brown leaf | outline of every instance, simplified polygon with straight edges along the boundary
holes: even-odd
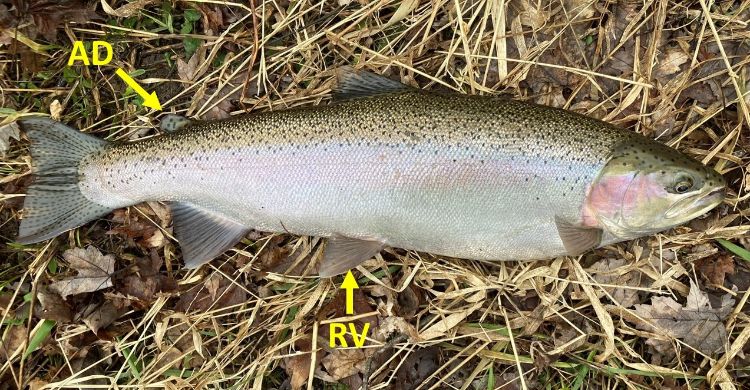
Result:
[[[72,314],[70,306],[67,303],[61,296],[45,288],[40,288],[37,292],[37,297],[41,305],[41,310],[34,313],[42,317],[40,318],[63,322],[70,322],[72,319]]]
[[[296,390],[304,388],[309,378],[311,362],[311,352],[312,344],[309,336],[295,342],[295,348],[299,353],[286,358],[284,359],[285,370],[290,377],[291,386],[292,390]],[[323,352],[319,350],[316,357],[316,361],[319,362]]]
[[[108,326],[114,322],[118,317],[119,319],[120,312],[116,306],[111,301],[106,301],[101,304],[92,304],[83,309],[83,321],[95,334],[99,332],[99,330]]]
[[[628,262],[624,259],[610,259],[603,259],[592,265],[589,269],[593,276],[594,280],[601,284],[620,286],[624,287],[619,287],[603,286],[604,290],[611,294],[613,300],[625,307],[629,307],[640,302],[638,292],[638,290],[626,287],[640,287],[642,275],[638,270],[628,270]]]
[[[689,56],[679,47],[674,47],[666,50],[665,54],[659,58],[659,64],[656,70],[658,77],[664,78],[672,75],[680,71],[680,66],[689,60]],[[669,80],[664,80],[662,84],[666,84]]]
[[[247,297],[246,291],[235,283],[222,275],[218,277],[218,285],[215,285],[216,281],[213,277],[208,278],[204,284],[194,286],[180,296],[180,298],[175,307],[175,310],[184,312],[193,311],[207,311],[220,309],[240,304],[246,301]]]
[[[399,293],[397,297],[398,305],[396,309],[399,315],[406,318],[410,318],[416,314],[419,307],[419,295],[417,295],[419,288],[413,285],[408,285],[404,290]]]
[[[67,250],[63,253],[63,256],[70,266],[77,271],[78,276],[51,283],[49,289],[58,293],[65,299],[70,295],[88,292],[92,292],[112,286],[111,275],[114,271],[115,258],[110,255],[103,255],[96,247],[90,246],[85,249],[79,248],[75,248]]]
[[[144,7],[150,4],[158,2],[156,0],[135,0],[125,4],[116,9],[114,9],[109,5],[107,1],[101,1],[102,7],[106,13],[118,17],[129,17],[134,15],[140,10]]]
[[[220,28],[224,26],[224,18],[222,13],[218,6],[212,6],[195,3],[191,4],[198,9],[202,13],[204,25],[207,30],[214,32],[220,31]]]
[[[143,218],[138,211],[131,212],[126,209],[115,210],[112,220],[118,224],[115,228],[108,231],[107,234],[117,234],[127,238],[132,239],[138,244],[147,248],[155,248],[162,247],[166,241],[160,230],[150,221],[147,218]],[[151,209],[145,208],[140,208],[141,211]]]
[[[711,283],[723,287],[725,278],[727,274],[732,275],[735,273],[735,265],[733,257],[730,255],[721,255],[714,257],[709,257],[701,259],[696,262],[696,265],[701,274]]]
[[[708,355],[722,350],[727,342],[727,333],[723,322],[731,311],[734,303],[730,294],[724,295],[720,308],[712,308],[709,302],[708,295],[700,290],[698,286],[691,279],[691,287],[684,307],[669,297],[651,297],[651,305],[643,304],[635,305],[635,312],[648,322],[636,324],[638,328],[657,332],[682,340],[686,343],[697,350]]]
[[[160,353],[155,362],[154,366],[156,370],[179,369],[181,365],[182,360],[181,357],[185,356],[180,350],[174,347],[168,347],[165,352]]]
[[[424,348],[420,348],[408,355],[396,373],[396,380],[394,385],[394,389],[399,390],[404,390],[416,388],[439,368],[439,356],[440,348],[433,346]]]
[[[20,140],[19,127],[15,121],[4,125],[0,126],[0,157],[5,157],[8,150],[10,146],[10,137],[16,140]]]
[[[23,326],[9,326],[0,342],[0,361],[4,361],[7,360],[16,353],[23,345],[26,339],[26,335],[27,329]]]
[[[3,294],[1,295],[0,296],[0,316],[5,316],[12,311],[10,310],[13,302],[13,295],[11,294]]]
[[[47,39],[51,41],[55,38],[58,27],[62,24],[70,22],[84,23],[96,19],[100,19],[99,15],[95,12],[95,8],[88,5],[83,0],[59,1],[40,1],[28,2],[32,5],[28,8],[28,12],[33,18],[38,31]]]
[[[177,74],[181,81],[194,81],[203,75],[208,68],[205,64],[206,62],[207,49],[205,46],[201,45],[191,57],[186,62],[178,57],[177,62]]]
[[[152,256],[145,258],[141,258],[137,260],[137,266],[134,273],[125,277],[121,283],[117,283],[117,289],[124,294],[137,299],[139,308],[144,309],[152,302],[156,299],[156,293],[170,291],[177,289],[177,284],[174,279],[160,272],[162,261],[160,257],[152,249]]]
[[[323,358],[321,363],[330,377],[325,379],[337,381],[355,374],[364,372],[367,355],[366,357],[364,350],[357,348],[347,349],[339,348],[334,350]]]

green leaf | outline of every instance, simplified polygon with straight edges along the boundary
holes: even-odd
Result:
[[[127,73],[132,77],[135,78],[140,76],[146,73],[145,69],[136,69],[132,72]]]
[[[198,10],[194,9],[188,9],[184,11],[184,17],[186,21],[193,22],[200,20],[201,16],[200,12]]]
[[[27,349],[24,353],[23,358],[26,358],[29,354],[38,349],[50,334],[52,330],[56,324],[56,322],[51,320],[44,320],[35,333],[31,335]]]
[[[742,259],[750,262],[750,251],[731,242],[727,240],[721,239],[716,239],[722,246]]]
[[[142,369],[140,362],[136,358],[130,348],[123,346],[122,348],[122,352],[128,364],[131,374],[135,378],[140,378]]]
[[[586,378],[590,370],[589,365],[585,364],[579,365],[577,374],[571,387],[571,390],[577,390],[582,388],[583,382]],[[596,353],[595,351],[590,351],[586,359],[588,362],[592,362],[594,357]]]
[[[487,390],[493,390],[495,389],[495,385],[494,368],[493,370],[494,365],[492,363],[489,365],[488,372]]]
[[[17,114],[17,111],[11,108],[0,107],[0,116],[9,116]]]
[[[180,33],[183,34],[189,34],[193,31],[193,27],[192,23],[184,22],[180,30]]]
[[[183,40],[183,44],[185,48],[186,54],[186,58],[190,57],[194,54],[201,42],[199,39],[189,37],[184,39]]]
[[[54,258],[53,258],[48,262],[47,267],[48,271],[53,274],[56,274],[58,270],[58,263],[56,259]]]
[[[79,76],[77,72],[71,67],[64,67],[63,70],[63,77],[65,80],[67,84],[73,84],[77,80]]]

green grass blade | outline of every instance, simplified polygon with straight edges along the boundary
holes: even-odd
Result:
[[[750,251],[747,250],[727,240],[723,239],[716,239],[722,246],[728,250],[741,258],[746,261],[750,261]]]
[[[23,356],[24,359],[28,356],[34,351],[38,349],[50,334],[52,330],[55,326],[57,322],[50,320],[44,320],[37,330],[30,338],[29,343],[25,352]]]

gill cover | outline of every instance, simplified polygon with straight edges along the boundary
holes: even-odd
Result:
[[[681,224],[706,212],[720,203],[723,198],[724,180],[719,173],[676,150],[637,134],[633,135],[615,147],[610,158],[589,190],[583,210],[584,225],[601,227],[619,239],[629,239],[665,230]]]

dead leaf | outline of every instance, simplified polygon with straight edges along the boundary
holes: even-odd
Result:
[[[659,64],[656,70],[658,76],[663,77],[670,76],[680,71],[680,66],[687,62],[689,60],[689,56],[679,47],[675,47],[667,49],[667,50],[663,57],[659,60]]]
[[[284,359],[285,370],[290,377],[290,383],[292,390],[296,390],[304,388],[309,378],[311,365],[311,352],[312,344],[308,335],[308,337],[295,341],[295,348],[299,353],[291,356]],[[316,361],[319,362],[323,353],[320,349],[316,354]]]
[[[396,378],[394,385],[394,390],[404,390],[417,388],[420,384],[427,388],[435,379],[427,383],[422,383],[438,369],[439,365],[439,357],[440,349],[434,345],[426,348],[419,348],[405,358],[403,364],[401,364],[396,374]]]
[[[61,117],[63,109],[62,105],[58,99],[55,99],[50,105],[50,115],[53,120],[59,121]]]
[[[194,81],[202,76],[208,68],[206,63],[207,47],[203,45],[200,45],[187,62],[186,62],[180,58],[177,59],[177,74],[181,81]]]
[[[619,286],[626,286],[624,287],[601,286],[612,296],[612,299],[624,307],[629,307],[640,302],[638,292],[638,290],[625,287],[640,287],[642,275],[638,270],[628,270],[627,264],[630,264],[624,259],[610,259],[603,259],[592,265],[589,270],[592,274],[594,280],[601,284]]]
[[[734,303],[729,293],[723,296],[720,308],[712,308],[709,302],[708,295],[700,290],[696,283],[691,280],[691,285],[686,304],[684,307],[670,297],[651,297],[651,305],[643,304],[635,305],[635,312],[647,322],[637,324],[637,328],[657,332],[675,338],[683,340],[686,344],[707,355],[723,350],[727,342],[727,333],[723,322],[731,311]]]
[[[362,349],[356,348],[348,349],[338,348],[323,358],[321,363],[330,377],[331,381],[338,381],[342,379],[358,373],[364,372],[366,359],[367,357]]]
[[[245,290],[236,283],[222,275],[218,279],[218,285],[215,285],[216,281],[213,277],[208,278],[205,283],[194,286],[180,295],[180,299],[175,306],[175,310],[183,312],[194,311],[207,311],[220,309],[240,304],[247,301],[247,294]]]
[[[28,384],[28,390],[41,390],[45,388],[45,386],[49,384],[49,382],[43,380],[38,378],[36,378],[31,380]]]
[[[27,329],[23,326],[9,326],[9,328],[5,331],[4,336],[0,342],[0,360],[6,361],[15,354],[16,354],[26,341],[26,335]]]
[[[415,315],[419,308],[420,303],[420,299],[417,293],[419,289],[413,285],[409,285],[402,291],[398,293],[397,298],[398,305],[397,308],[397,312],[402,316],[406,318],[410,318]]]
[[[443,318],[420,333],[418,337],[422,340],[429,340],[440,337],[447,336],[450,330],[455,327],[481,306],[484,302],[479,302],[466,309],[455,312]]]
[[[120,209],[115,211],[112,220],[117,223],[116,227],[108,231],[107,234],[117,234],[132,240],[136,244],[140,245],[147,248],[158,248],[163,247],[166,242],[164,235],[156,225],[147,218],[141,215],[138,211],[126,209]],[[151,212],[152,208],[135,206],[142,212],[150,211],[148,214],[159,216]]]
[[[419,4],[419,0],[402,0],[401,3],[394,13],[388,21],[383,27],[384,28],[391,26],[396,23],[402,20],[412,12]]]
[[[95,6],[91,7],[81,0],[65,1],[33,1],[27,11],[32,16],[38,31],[47,39],[51,41],[55,38],[57,32],[57,28],[62,24],[70,22],[83,23],[101,19],[95,10]]]
[[[727,274],[732,275],[735,273],[735,265],[733,257],[730,255],[721,255],[713,257],[708,257],[701,259],[696,262],[696,266],[702,275],[711,283],[718,286],[723,286],[725,278]]]
[[[166,350],[159,354],[154,365],[157,371],[172,369],[179,369],[181,365],[182,361],[181,357],[185,356],[180,350],[170,345]]]
[[[5,157],[8,150],[10,146],[10,137],[16,140],[20,140],[20,136],[19,127],[16,121],[0,126],[0,156]]]
[[[116,284],[117,290],[129,297],[136,298],[138,302],[135,306],[140,309],[144,309],[156,299],[157,293],[161,292],[172,291],[177,288],[177,284],[175,280],[167,275],[161,274],[160,269],[163,261],[153,249],[152,254],[149,258],[141,258],[136,261],[137,266],[133,274],[128,275],[120,282]]]
[[[90,246],[87,249],[77,248],[66,250],[63,254],[64,259],[68,262],[70,267],[76,270],[78,274],[76,277],[65,279],[51,284],[49,288],[53,291],[58,293],[65,299],[70,295],[95,291],[106,288],[112,287],[111,275],[114,271],[115,258],[111,255],[103,255],[96,247]]]
[[[190,4],[195,7],[202,13],[204,25],[207,31],[215,32],[219,31],[224,25],[224,18],[223,14],[219,8],[220,7],[215,5],[213,6],[201,4],[197,3]],[[206,35],[212,35],[211,33]]]
[[[5,316],[9,313],[12,312],[11,307],[11,306],[13,302],[13,295],[11,294],[3,294],[1,295],[0,296],[0,316]]]
[[[150,4],[158,2],[155,0],[137,0],[127,3],[116,9],[114,9],[109,5],[107,1],[102,0],[101,3],[104,10],[107,14],[112,15],[118,17],[129,17],[134,15],[140,10],[144,7]]]
[[[72,314],[70,306],[67,303],[61,296],[43,287],[37,291],[37,297],[41,305],[41,310],[35,312],[35,314],[39,315],[41,318],[51,320],[63,322],[70,322],[72,319]]]
[[[116,306],[110,301],[105,301],[105,303],[88,305],[83,311],[83,321],[95,334],[99,332],[99,330],[111,325],[118,317],[119,319],[120,312]]]
[[[418,333],[415,327],[404,318],[397,316],[388,316],[380,319],[380,325],[376,328],[372,334],[380,340],[385,340],[390,338],[394,335],[405,335],[409,341],[416,342],[418,339]]]

